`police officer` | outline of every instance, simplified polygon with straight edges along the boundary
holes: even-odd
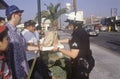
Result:
[[[71,57],[71,71],[72,69],[71,79],[89,79],[89,75],[94,66],[94,58],[92,57],[92,53],[90,49],[89,35],[86,32],[82,27],[82,21],[78,21],[73,19],[68,19],[67,22],[69,22],[69,27],[72,31],[73,29],[72,38],[70,40],[66,39],[58,41],[62,43],[64,42],[68,42],[70,47],[70,50],[61,49],[56,46],[55,45],[53,50],[55,51],[58,51],[70,57]]]

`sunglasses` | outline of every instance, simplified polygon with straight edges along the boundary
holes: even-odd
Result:
[[[22,16],[22,13],[20,12],[15,12],[16,15],[21,16]]]

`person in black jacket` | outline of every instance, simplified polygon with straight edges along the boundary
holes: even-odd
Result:
[[[93,57],[92,55],[92,51],[90,49],[89,35],[87,33],[82,27],[82,23],[81,21],[73,20],[69,20],[71,19],[67,20],[69,23],[69,27],[72,31],[73,29],[72,37],[69,41],[69,39],[59,40],[60,43],[63,43],[68,42],[70,47],[70,50],[61,49],[56,46],[54,46],[53,51],[58,51],[70,57],[71,59],[71,68],[72,72],[71,75],[71,79],[89,79],[89,75],[94,66],[95,62]]]

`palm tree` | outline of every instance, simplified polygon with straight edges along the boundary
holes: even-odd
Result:
[[[44,18],[48,16],[49,14],[49,12],[44,10],[42,11],[41,12],[41,18]],[[38,19],[38,13],[34,20],[37,21]]]
[[[51,2],[49,6],[45,4],[47,8],[48,11],[45,11],[45,10],[41,12],[41,18],[45,17],[46,19],[44,20],[49,19],[50,19],[52,28],[55,29],[59,28],[58,27],[58,19],[62,14],[66,13],[67,8],[66,10],[66,8],[59,9],[60,5],[60,3],[59,3],[55,5],[54,6]],[[38,18],[37,15],[36,18]]]

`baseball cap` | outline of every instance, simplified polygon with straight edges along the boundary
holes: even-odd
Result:
[[[6,10],[6,16],[8,16],[12,14],[12,13],[19,12],[23,13],[24,11],[25,10],[20,10],[17,6],[13,5],[9,6]]]
[[[35,26],[36,22],[32,20],[29,20],[23,24],[25,25],[23,26],[27,27],[33,25],[31,26]]]
[[[6,18],[0,17],[0,21],[5,20],[5,19]]]

